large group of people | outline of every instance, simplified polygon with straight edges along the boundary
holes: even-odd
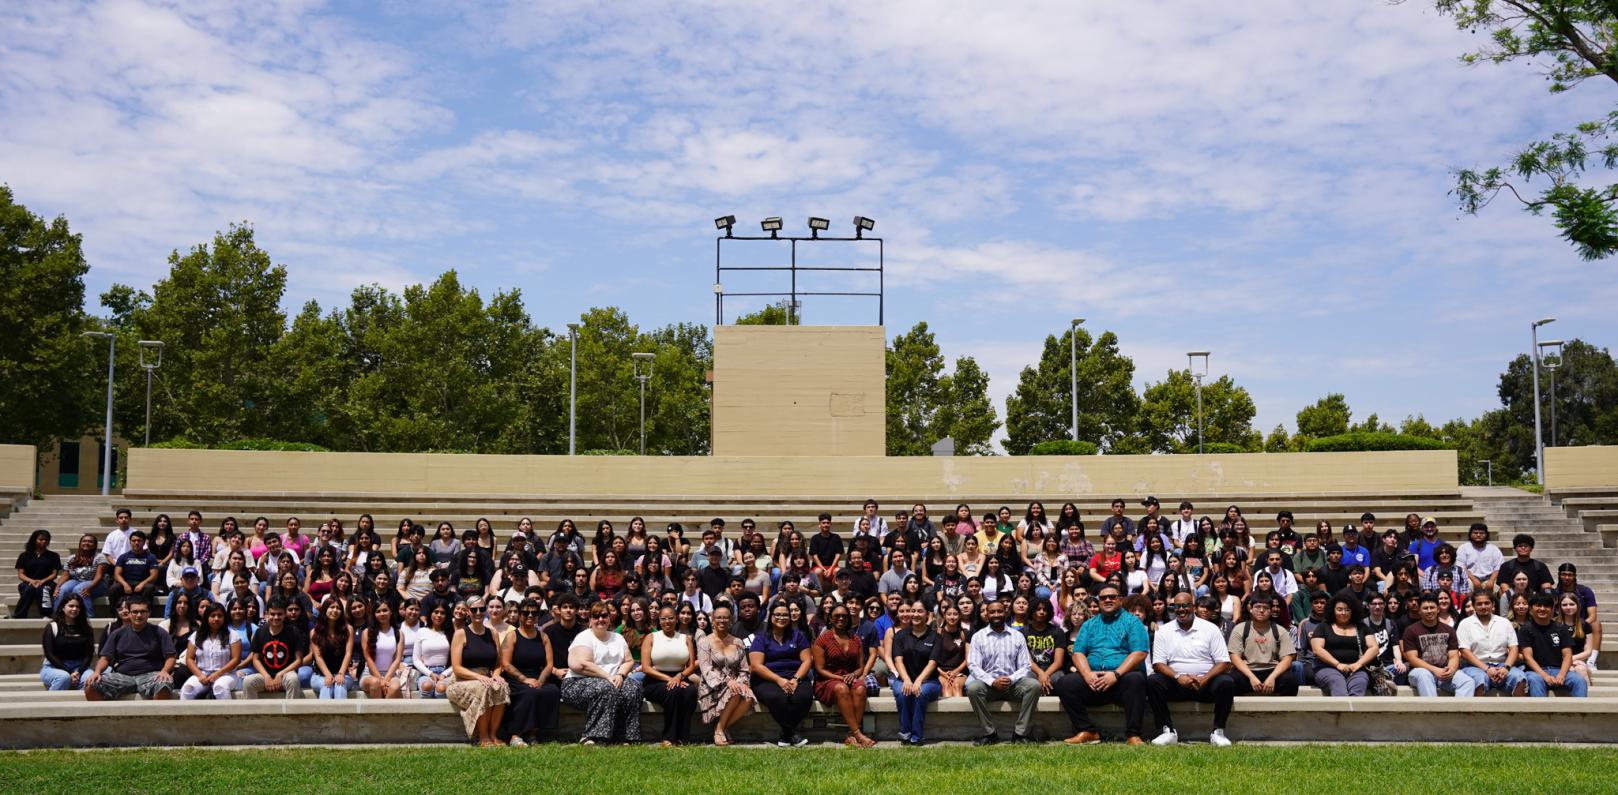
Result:
[[[525,517],[503,539],[485,518],[464,530],[403,519],[389,535],[362,514],[352,529],[333,516],[307,534],[300,519],[256,518],[246,530],[228,516],[210,533],[195,510],[177,530],[165,514],[138,530],[124,509],[103,542],[86,533],[65,561],[38,530],[19,559],[19,617],[34,609],[47,616],[41,679],[49,690],[80,689],[87,698],[347,698],[444,698],[456,705],[469,738],[483,745],[523,745],[551,738],[562,704],[584,713],[583,743],[640,742],[642,702],[659,704],[663,745],[691,743],[695,722],[711,726],[714,745],[729,745],[731,727],[757,704],[774,718],[780,746],[804,745],[799,728],[817,700],[842,718],[852,748],[875,744],[861,729],[870,696],[892,693],[903,743],[925,743],[928,705],[941,698],[966,698],[977,716],[980,745],[1001,741],[988,705],[1005,700],[1017,706],[1010,742],[1030,742],[1039,697],[1057,695],[1072,726],[1071,745],[1101,741],[1088,708],[1109,703],[1123,708],[1127,743],[1177,743],[1170,703],[1195,700],[1213,706],[1213,745],[1229,745],[1226,729],[1236,696],[1291,696],[1311,687],[1328,696],[1392,695],[1403,684],[1418,694],[1586,695],[1601,643],[1596,598],[1569,562],[1552,571],[1533,557],[1534,538],[1518,534],[1507,557],[1478,522],[1458,547],[1438,538],[1436,521],[1412,514],[1395,530],[1367,512],[1356,525],[1299,531],[1285,510],[1262,532],[1233,504],[1215,519],[1183,501],[1172,518],[1149,496],[1135,518],[1119,498],[1092,531],[1071,502],[1049,516],[1041,502],[977,514],[966,504],[935,520],[921,503],[887,517],[869,500],[851,526],[838,528],[826,512],[807,535],[785,520],[768,533],[746,518],[735,532],[717,517],[691,539],[677,522],[656,533],[638,516],[620,530],[604,519],[588,535],[567,519],[544,533]],[[103,597],[117,616],[97,637],[88,620]]]

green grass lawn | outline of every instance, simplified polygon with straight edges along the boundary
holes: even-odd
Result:
[[[841,749],[697,748],[675,749],[550,746],[522,749],[424,748],[312,748],[252,751],[231,750],[61,751],[0,754],[2,790],[16,793],[150,792],[273,793],[336,792],[486,792],[685,793],[778,792],[785,793],[990,792],[1053,795],[1057,792],[1109,793],[1413,792],[1477,792],[1525,787],[1537,793],[1618,791],[1618,749],[1538,746],[1329,745],[1148,748],[1110,746],[1075,748],[1049,744],[981,749],[951,745],[922,748]]]

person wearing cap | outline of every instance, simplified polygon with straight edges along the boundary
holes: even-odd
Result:
[[[202,599],[219,602],[208,589],[201,584],[201,574],[198,568],[194,566],[187,566],[182,568],[180,575],[180,583],[171,593],[165,611],[165,618],[173,618],[172,609],[175,603],[174,594],[185,593],[190,597],[192,605],[199,604]]]
[[[1063,742],[1071,745],[1100,743],[1101,737],[1088,713],[1089,706],[1111,703],[1123,707],[1127,744],[1143,745],[1142,728],[1147,707],[1145,663],[1150,641],[1146,627],[1138,618],[1121,608],[1121,592],[1115,584],[1107,583],[1096,589],[1100,612],[1080,625],[1071,645],[1071,658],[1077,672],[1057,679],[1054,689],[1075,733]]]
[[[722,543],[721,530],[711,527],[702,532],[700,545],[692,552],[691,565],[699,570],[708,568],[711,564],[718,564],[723,568],[724,560],[728,550]],[[710,553],[718,553],[717,557]]]
[[[697,562],[700,591],[712,599],[716,599],[728,586],[732,575],[729,569],[723,565],[723,551],[716,546],[706,544],[699,551],[703,558]]]
[[[1411,541],[1408,547],[1408,551],[1416,555],[1418,569],[1423,575],[1435,565],[1435,554],[1439,546],[1444,543],[1437,536],[1438,524],[1434,517],[1427,517],[1422,523],[1419,537]]]
[[[1145,508],[1146,513],[1135,521],[1135,528],[1142,528],[1149,519],[1157,519],[1160,527],[1167,529],[1168,521],[1161,516],[1161,504],[1156,496],[1148,496],[1140,501],[1140,505]]]
[[[575,554],[582,558],[587,546],[586,538],[578,531],[575,523],[570,519],[564,519],[559,522],[557,530],[553,533],[548,541],[546,546],[552,546],[557,538],[563,539],[569,549]]]
[[[582,558],[569,547],[567,539],[559,536],[553,536],[550,540],[548,551],[537,559],[534,569],[539,575],[542,586],[549,587],[552,583],[565,581],[568,564],[571,560],[574,569],[585,568]]]
[[[1457,549],[1456,564],[1465,570],[1473,591],[1496,591],[1497,576],[1504,559],[1502,552],[1497,546],[1489,543],[1490,535],[1488,525],[1482,522],[1473,522],[1468,531],[1468,542]]]
[[[1369,568],[1371,564],[1371,551],[1370,546],[1364,542],[1368,536],[1374,544],[1376,538],[1374,532],[1375,519],[1373,514],[1366,513],[1361,516],[1362,529],[1357,532],[1345,532],[1341,545],[1343,566],[1348,567],[1358,564]]]
[[[1182,591],[1174,596],[1171,606],[1175,619],[1159,628],[1153,640],[1152,654],[1153,674],[1147,677],[1146,687],[1149,706],[1155,723],[1161,727],[1161,732],[1151,743],[1159,746],[1176,744],[1179,740],[1168,704],[1177,701],[1195,701],[1214,704],[1213,727],[1209,742],[1216,747],[1228,747],[1232,743],[1225,734],[1236,690],[1226,641],[1218,626],[1197,617],[1193,595]]]

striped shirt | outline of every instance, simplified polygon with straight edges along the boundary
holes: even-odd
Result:
[[[971,639],[968,661],[968,669],[971,677],[989,685],[1002,676],[1008,677],[1014,682],[1030,674],[1031,658],[1023,634],[1006,625],[999,631],[995,631],[992,626],[986,626],[974,633]]]

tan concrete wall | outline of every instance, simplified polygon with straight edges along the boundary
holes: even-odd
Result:
[[[720,326],[715,328],[712,426],[714,455],[829,456],[882,456],[885,452],[885,336],[883,327],[783,326]]]
[[[861,496],[1024,495],[1049,499],[1059,495],[1182,495],[1328,493],[1457,493],[1456,454],[1452,451],[1145,456],[888,458],[878,457],[748,457],[528,456],[270,452],[132,449],[129,488],[137,491],[263,493],[505,494],[547,494],[613,496]]]
[[[8,445],[0,445],[0,489],[15,490],[32,490],[35,484],[36,464],[36,449],[31,445]]]
[[[1582,446],[1545,448],[1546,486],[1552,490],[1609,486],[1618,487],[1618,446]]]

